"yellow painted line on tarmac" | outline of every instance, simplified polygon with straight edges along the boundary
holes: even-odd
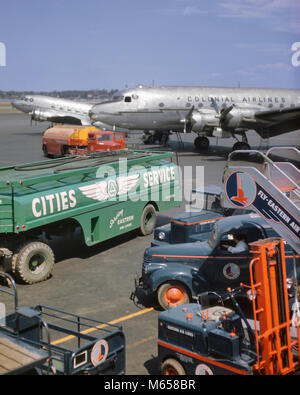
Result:
[[[158,338],[156,337],[158,336],[149,336],[149,337],[142,339],[136,342],[126,346],[127,351],[128,350],[134,348],[143,344],[147,342],[152,341]]]
[[[114,325],[121,322],[140,316],[154,310],[154,308],[152,307],[137,312],[135,313],[124,316],[109,322],[106,324],[102,324],[98,326],[91,328],[89,328],[79,333],[83,334],[87,334],[90,333],[99,329],[101,329],[109,325]],[[70,340],[76,338],[76,336],[72,335],[70,335],[59,339],[52,342],[50,343],[53,345],[61,344],[62,343]]]

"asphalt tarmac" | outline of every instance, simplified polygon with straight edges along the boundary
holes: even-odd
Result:
[[[57,259],[52,277],[46,281],[32,285],[18,285],[19,299],[19,306],[42,304],[103,321],[114,322],[122,325],[126,336],[126,375],[151,375],[158,374],[157,353],[157,318],[160,310],[151,299],[134,302],[129,299],[134,287],[134,278],[137,272],[140,274],[144,251],[150,244],[152,236],[140,237],[130,233],[90,248],[83,246],[77,240],[67,241],[63,239],[56,239],[51,243]],[[173,216],[185,209],[189,196],[190,186],[199,187],[202,175],[205,185],[220,185],[226,160],[234,141],[233,139],[220,140],[212,139],[209,151],[201,154],[196,151],[193,142],[195,134],[183,136],[184,147],[179,145],[175,135],[171,136],[168,147],[139,145],[141,149],[170,150],[177,154],[173,156],[181,167],[185,187],[184,200],[181,206],[158,215],[158,225],[165,223]],[[20,113],[0,113],[0,166],[2,167],[29,162],[44,160],[41,148],[43,131],[48,127],[48,123],[30,123],[29,117]],[[300,146],[299,131],[279,136],[269,140],[269,146]],[[261,144],[260,138],[254,133],[248,133],[249,144],[255,149],[267,148],[267,142]],[[127,139],[128,143],[140,144],[141,133],[132,132]],[[12,307],[12,297],[0,293],[0,301],[6,304],[8,312]]]

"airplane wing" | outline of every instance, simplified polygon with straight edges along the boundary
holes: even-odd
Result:
[[[69,124],[76,125],[90,125],[90,123],[87,123],[86,119],[79,116],[67,113],[41,109],[36,108],[32,112],[28,114],[30,115],[32,120],[41,121],[47,121],[55,123]]]
[[[256,124],[254,128],[257,132],[262,138],[266,138],[275,136],[295,130],[300,129],[300,106],[291,108],[287,108],[278,110],[262,111],[255,113]]]
[[[74,116],[63,114],[54,114],[50,116],[49,116],[47,120],[56,123],[68,124],[77,125],[83,125],[81,118],[79,116],[78,118]]]

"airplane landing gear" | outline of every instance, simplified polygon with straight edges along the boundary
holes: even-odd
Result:
[[[251,148],[248,142],[248,140],[245,132],[243,132],[242,135],[242,141],[238,141],[233,145],[232,150],[232,151],[241,150],[250,150]],[[232,136],[236,138],[236,140],[238,140],[234,135]]]
[[[199,150],[207,150],[209,147],[209,139],[206,137],[202,136],[198,136],[194,141],[195,147]]]
[[[154,144],[157,142],[162,145],[167,145],[169,138],[170,132],[160,131],[144,131],[144,133],[142,137],[142,142],[143,140],[144,144]]]
[[[246,142],[237,142],[233,145],[232,150],[232,151],[241,150],[249,150],[251,149],[250,145]]]

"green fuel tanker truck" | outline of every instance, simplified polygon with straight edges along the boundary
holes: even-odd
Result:
[[[84,157],[71,157],[0,168],[0,269],[13,274],[18,281],[29,284],[45,280],[51,275],[55,260],[54,253],[45,240],[50,240],[52,236],[72,236],[76,228],[80,227],[86,245],[90,246],[138,228],[142,235],[149,235],[156,225],[156,213],[180,205],[181,201],[181,191],[177,166],[171,161],[173,153],[169,152],[153,152],[134,150],[121,150],[107,153],[99,153]]]

